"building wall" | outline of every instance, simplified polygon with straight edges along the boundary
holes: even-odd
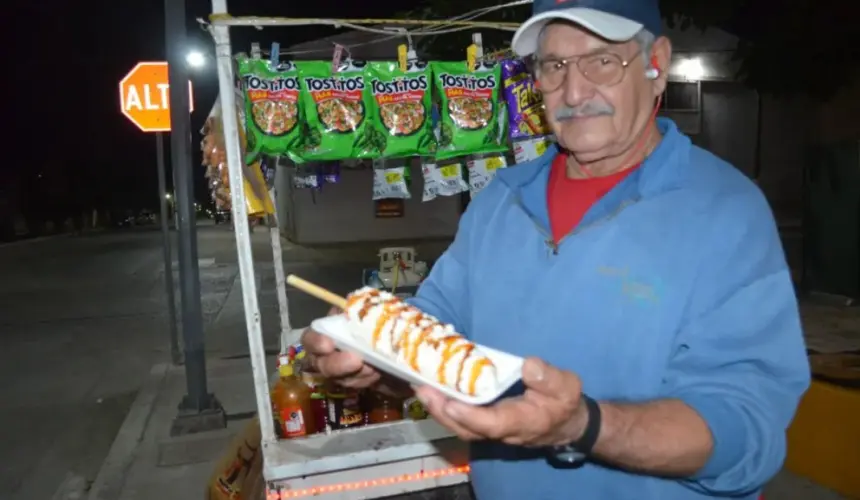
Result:
[[[852,82],[831,99],[817,107],[816,112],[815,140],[820,143],[827,144],[843,141],[860,139],[860,88],[860,72]]]
[[[297,244],[317,244],[405,239],[448,238],[455,234],[459,220],[461,203],[459,197],[438,198],[428,202],[422,202],[423,180],[417,165],[412,168],[411,199],[405,201],[404,216],[400,218],[380,219],[375,217],[375,207],[372,197],[373,173],[371,169],[342,169],[339,184],[325,185],[321,191],[292,188],[288,167],[280,167],[276,181],[282,232]]]
[[[750,177],[755,176],[756,166],[756,145],[759,125],[758,112],[758,98],[756,93],[736,83],[720,82],[704,82],[702,86],[702,111],[703,115],[702,138],[700,145],[730,163]]]
[[[804,164],[813,139],[814,126],[813,122],[814,106],[809,100],[801,97],[785,98],[763,95],[763,109],[761,119],[762,131],[760,185],[781,222],[788,224],[798,220],[802,214],[802,196]]]

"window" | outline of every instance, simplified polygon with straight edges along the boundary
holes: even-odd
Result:
[[[661,104],[661,110],[668,111],[679,111],[696,112],[700,111],[700,86],[699,82],[679,82],[669,81],[665,90]]]
[[[672,119],[682,132],[691,136],[701,133],[702,125],[701,82],[690,82],[668,81],[661,103],[660,115]]]

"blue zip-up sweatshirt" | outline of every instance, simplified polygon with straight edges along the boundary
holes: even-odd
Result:
[[[713,434],[714,450],[706,466],[693,477],[677,480],[638,475],[591,463],[577,469],[554,469],[546,460],[544,451],[481,442],[472,447],[471,478],[478,500],[673,500],[724,497],[755,499],[762,486],[781,468],[786,452],[785,431],[810,380],[795,294],[772,213],[759,189],[732,166],[690,143],[671,121],[660,119],[663,140],[646,161],[588,211],[581,223],[555,248],[551,241],[546,198],[548,176],[555,149],[531,162],[497,172],[496,178],[475,198],[462,218],[454,242],[437,262],[412,303],[456,327],[475,342],[522,356],[535,356],[581,377],[584,392],[598,400],[634,403],[666,398],[683,401],[702,416]]]

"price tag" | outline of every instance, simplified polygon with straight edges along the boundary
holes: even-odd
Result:
[[[486,171],[494,171],[504,166],[504,163],[500,157],[492,157],[486,159]]]
[[[448,178],[457,177],[458,173],[458,165],[452,164],[453,165],[448,165],[440,168],[439,170],[443,177]]]
[[[386,173],[385,174],[385,179],[387,183],[392,184],[400,182],[402,179],[402,175],[398,172],[388,172]]]

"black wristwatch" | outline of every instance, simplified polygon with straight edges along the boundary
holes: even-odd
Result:
[[[596,443],[599,436],[601,425],[601,411],[597,402],[583,393],[582,400],[586,406],[587,414],[587,421],[585,429],[582,436],[577,440],[566,445],[556,446],[551,449],[549,458],[554,462],[567,466],[578,466],[584,463],[591,453],[593,448]]]

